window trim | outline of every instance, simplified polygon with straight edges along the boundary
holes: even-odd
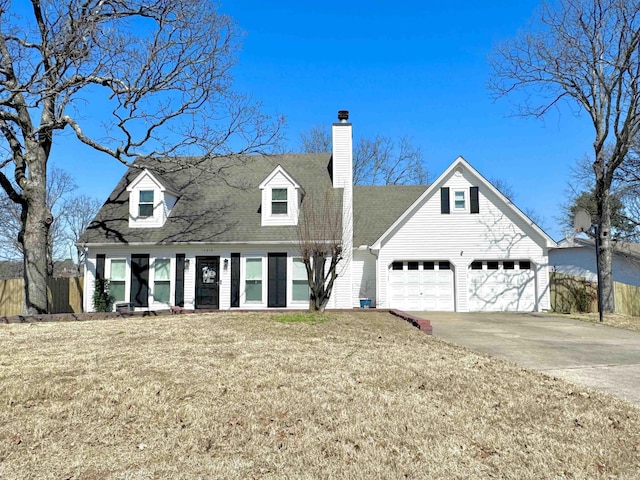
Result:
[[[138,200],[138,218],[150,218],[154,217],[155,195],[154,190],[140,190]],[[142,193],[151,193],[151,201],[142,201]],[[151,206],[151,212],[149,215],[145,215],[141,212],[143,207],[148,207]]]
[[[153,261],[153,303],[170,304],[171,302],[171,258],[163,257],[156,257]],[[158,268],[158,262],[167,263],[168,267],[167,278],[158,280],[156,273]],[[160,284],[167,287],[168,296],[167,301],[159,300],[156,293],[157,289],[156,286]]]
[[[264,303],[264,257],[258,256],[248,256],[244,257],[243,286],[242,298],[246,304],[252,304],[252,305]],[[247,267],[250,261],[258,261],[259,259],[260,265],[260,279],[247,279]],[[251,300],[247,299],[247,286],[251,282],[256,282],[251,285],[260,285],[259,291],[260,293],[260,299],[253,299]]]
[[[467,201],[466,190],[458,189],[453,191],[453,212],[467,212]],[[462,206],[458,206],[459,199],[457,198],[458,194],[462,194]]]
[[[309,303],[310,293],[306,268],[304,272],[304,278],[296,278],[295,274],[297,269],[293,268],[298,260],[304,268],[304,263],[302,257],[292,257],[291,266],[292,264],[291,281],[291,303]],[[305,299],[298,299],[294,298],[294,294],[296,282],[299,282],[296,284],[301,284],[301,282],[304,282],[307,288],[307,294]]]
[[[119,257],[115,258],[109,258],[109,283],[111,287],[115,283],[122,284],[123,288],[123,299],[114,299],[114,303],[127,302],[127,287],[128,267],[128,263],[127,258],[123,257]],[[113,261],[118,262],[124,262],[124,267],[123,278],[119,279],[113,279]]]
[[[279,187],[277,188],[271,188],[271,214],[274,216],[289,216],[289,197],[288,188],[284,187],[284,188]],[[274,193],[277,191],[284,191],[285,197],[284,199],[274,199]],[[274,213],[274,205],[285,205],[285,212],[280,212]]]

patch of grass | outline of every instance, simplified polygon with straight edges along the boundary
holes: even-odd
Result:
[[[331,320],[331,316],[326,313],[295,312],[290,313],[274,314],[270,317],[274,320],[281,323],[320,323],[325,322]]]
[[[309,478],[637,478],[640,459],[640,410],[629,403],[460,348],[425,335],[402,320],[380,312],[331,313],[332,322],[299,322],[294,328],[264,319],[267,313],[231,313],[42,324],[36,329],[23,324],[0,325],[0,478],[74,479]]]

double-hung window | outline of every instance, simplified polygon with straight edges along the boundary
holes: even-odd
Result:
[[[292,287],[292,301],[309,301],[309,289],[306,268],[302,259],[300,258],[293,258]]]
[[[113,298],[114,302],[125,302],[126,266],[126,260],[122,259],[115,259],[111,260],[110,271],[110,293]]]
[[[465,192],[464,190],[456,190],[458,191],[454,191],[454,210],[459,211],[465,210],[466,207]]]
[[[272,214],[277,215],[285,215],[288,213],[287,202],[287,188],[273,188],[272,191]]]
[[[262,302],[262,258],[247,258],[246,261],[245,298],[246,302]]]
[[[170,299],[170,259],[156,259],[154,266],[154,290],[153,294],[155,302],[169,303]]]
[[[153,217],[154,198],[154,194],[153,190],[143,190],[139,192],[139,217]]]

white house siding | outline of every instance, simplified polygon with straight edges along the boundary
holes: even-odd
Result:
[[[163,210],[163,214],[162,225],[166,221],[171,211],[175,205],[178,199],[177,197],[166,192],[164,193]]]
[[[555,248],[550,250],[549,255],[549,262],[551,270],[561,273],[583,277],[589,281],[593,282],[597,282],[597,271],[595,255],[595,248],[583,247],[568,247],[566,248]],[[612,272],[614,281],[631,285],[640,286],[640,259],[635,257],[628,257],[614,253],[612,263]]]
[[[412,214],[405,218],[381,244],[378,265],[379,290],[378,307],[389,307],[389,269],[393,261],[450,261],[454,273],[455,311],[468,311],[468,269],[473,260],[501,260],[505,259],[528,260],[537,266],[536,289],[537,301],[536,310],[548,308],[548,276],[541,271],[547,269],[546,244],[541,235],[517,215],[495,194],[479,182],[477,178],[466,169],[459,168],[436,186]],[[453,192],[457,189],[466,191],[466,212],[456,212],[453,207]],[[479,214],[470,214],[468,190],[472,186],[479,186]],[[442,186],[450,188],[451,214],[441,214],[440,190]]]
[[[125,302],[130,302],[130,259],[132,254],[150,254],[149,283],[149,307],[140,310],[163,310],[175,305],[175,257],[177,253],[184,254],[189,263],[189,267],[185,269],[184,286],[184,309],[195,309],[196,257],[203,256],[220,256],[219,280],[219,309],[226,310],[231,308],[231,253],[240,253],[240,309],[266,309],[268,288],[268,253],[287,253],[287,297],[286,304],[288,309],[308,309],[308,300],[294,302],[292,298],[293,258],[299,258],[299,253],[296,246],[271,246],[267,245],[245,246],[223,245],[225,246],[176,246],[168,247],[164,246],[134,247],[91,248],[88,253],[85,271],[85,292],[84,305],[85,311],[93,311],[92,298],[94,287],[96,258],[96,254],[105,254],[105,277],[110,278],[110,259],[127,259],[125,290]],[[245,302],[245,287],[246,283],[245,266],[245,258],[262,258],[262,302]],[[153,301],[154,261],[159,258],[169,258],[171,267],[170,280],[170,302],[167,304]],[[351,308],[351,291],[335,288],[327,308]],[[338,271],[342,274],[351,266],[341,263],[344,267]],[[228,267],[225,271],[224,261],[228,261]]]
[[[352,273],[353,282],[352,287],[352,307],[360,307],[360,298],[366,298],[371,299],[373,308],[376,304],[376,257],[367,250],[360,250],[356,249],[353,256]]]

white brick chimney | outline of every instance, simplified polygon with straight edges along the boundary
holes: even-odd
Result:
[[[353,153],[352,124],[348,122],[349,112],[345,110],[339,110],[338,115],[339,123],[334,123],[332,127],[332,141],[333,151],[332,149],[333,158],[332,162],[333,168],[333,184],[334,188],[344,188],[347,186],[351,187],[353,182]]]
[[[338,274],[332,295],[334,302],[334,308],[352,308],[353,304],[352,294],[352,267],[353,245],[353,155],[352,124],[348,122],[349,112],[341,109],[338,113],[338,123],[334,123],[332,127],[332,164],[333,188],[343,188],[343,259],[338,267]]]

